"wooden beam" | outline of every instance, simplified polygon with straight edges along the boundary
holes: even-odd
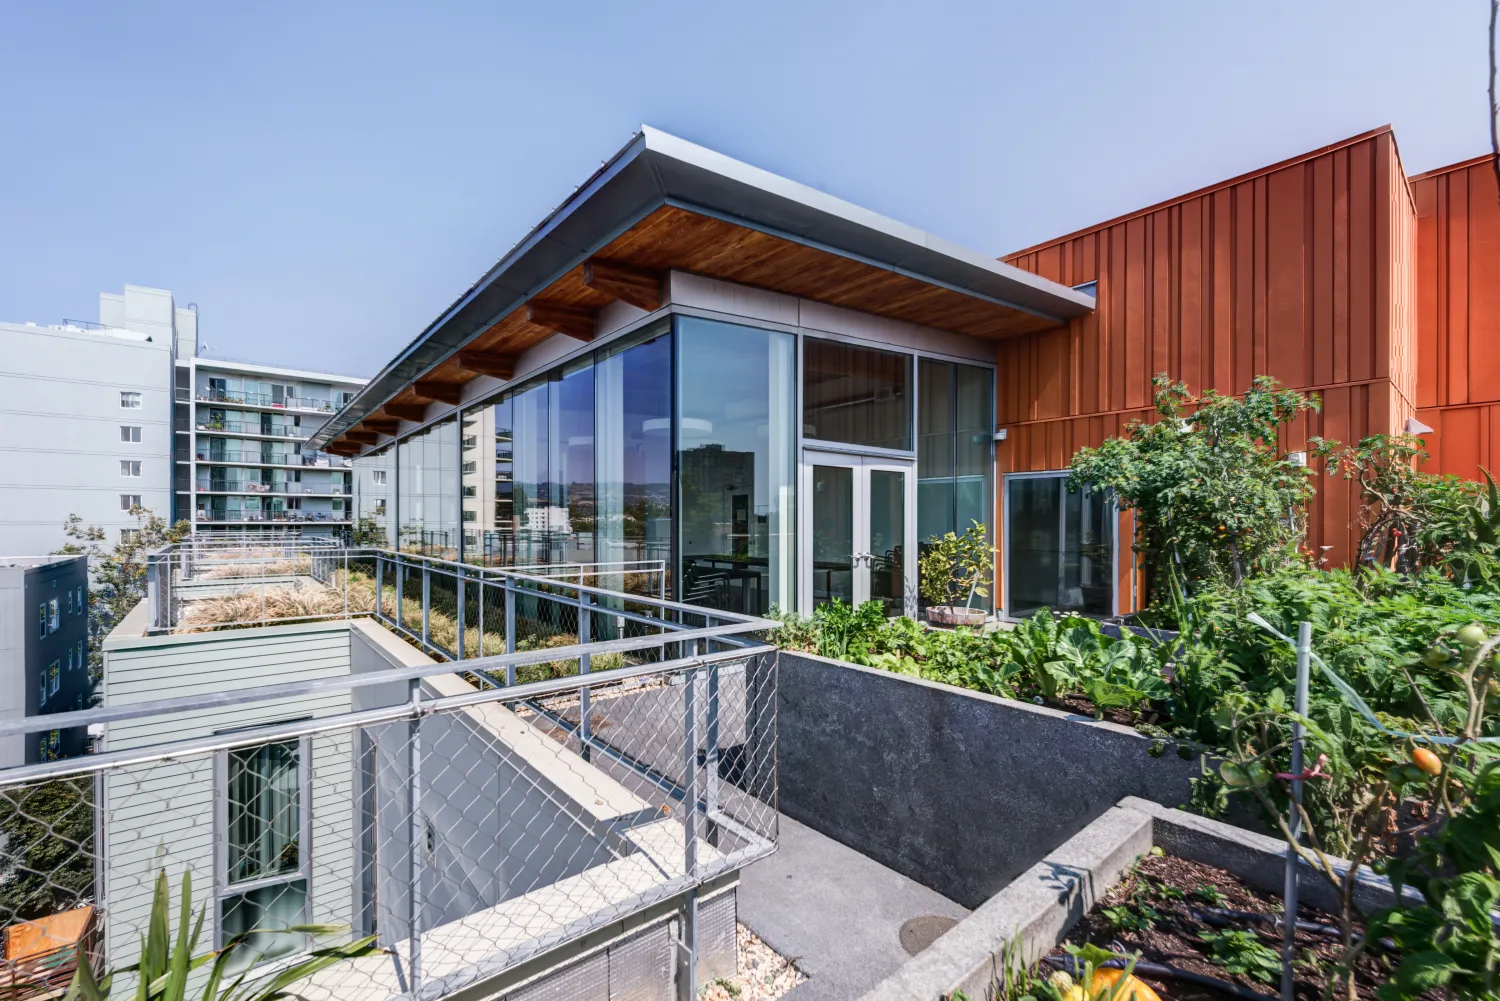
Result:
[[[372,417],[367,417],[358,427],[362,430],[370,430],[388,436],[395,436],[399,430],[400,421],[395,419],[385,420]]]
[[[465,370],[494,377],[503,380],[509,380],[514,377],[516,362],[515,356],[495,352],[475,351],[459,351],[457,358],[458,364]]]
[[[461,403],[462,393],[462,387],[426,380],[419,380],[412,383],[411,388],[414,395],[421,399],[452,404]]]
[[[534,325],[544,328],[551,332],[559,332],[584,341],[592,341],[596,332],[596,321],[593,311],[541,302],[532,302],[526,306],[526,321]]]
[[[426,410],[426,403],[398,403],[388,402],[382,408],[384,413],[399,420],[407,420],[418,422],[424,419]]]
[[[349,430],[344,433],[343,439],[352,442],[364,445],[374,445],[378,443],[379,439],[379,435],[373,431]]]
[[[659,274],[600,260],[591,260],[585,264],[583,283],[590,288],[650,312],[660,308],[662,301],[662,280]]]

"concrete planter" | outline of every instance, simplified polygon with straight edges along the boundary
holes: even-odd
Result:
[[[985,610],[958,606],[930,606],[926,612],[928,621],[934,625],[976,627],[982,627],[989,616]]]

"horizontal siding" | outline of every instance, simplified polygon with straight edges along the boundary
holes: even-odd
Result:
[[[213,755],[120,769],[106,777],[105,938],[111,964],[133,963],[148,916],[155,873],[166,870],[176,889],[185,871],[194,875],[194,906],[208,908],[211,923],[218,919],[213,894],[215,863]],[[113,643],[106,651],[105,705],[120,706],[171,697],[223,692],[285,682],[349,675],[349,629],[339,626],[286,627]],[[312,738],[309,766],[313,921],[350,924],[355,886],[353,735],[340,732]],[[114,750],[142,747],[280,720],[333,715],[350,711],[349,694],[337,692],[312,697],[290,698],[113,723],[107,729],[107,748]]]

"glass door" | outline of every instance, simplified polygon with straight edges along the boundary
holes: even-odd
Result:
[[[888,615],[911,614],[915,607],[915,568],[911,555],[915,550],[914,496],[915,472],[910,461],[807,450],[803,462],[804,494],[811,502],[804,507],[802,533],[804,541],[804,615],[835,598],[855,606],[870,600],[882,601]]]

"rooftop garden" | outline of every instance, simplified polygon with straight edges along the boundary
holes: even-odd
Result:
[[[1320,401],[1259,377],[1244,396],[1192,395],[1185,385],[1157,376],[1154,417],[1073,458],[1069,487],[1107,488],[1135,518],[1134,548],[1144,580],[1144,609],[1119,628],[1045,610],[1010,629],[930,629],[907,618],[886,620],[877,605],[829,605],[810,619],[786,618],[778,640],[783,646],[1013,699],[1025,700],[1133,726],[1187,756],[1208,751],[1191,807],[1207,815],[1222,815],[1236,799],[1334,886],[1344,901],[1335,946],[1304,956],[1327,998],[1368,996],[1373,976],[1381,998],[1500,998],[1500,946],[1494,926],[1500,884],[1500,490],[1422,471],[1420,439],[1380,435],[1349,445],[1314,438],[1307,454],[1286,452],[1280,443]],[[1307,542],[1319,470],[1347,479],[1360,498],[1357,551],[1349,568],[1333,568]],[[962,582],[976,579],[973,548],[950,544],[949,564],[923,563],[923,590],[955,607],[967,601]],[[1351,893],[1355,876],[1373,870],[1419,890],[1422,903],[1361,914]],[[1295,711],[1296,650],[1289,640],[1303,621],[1311,622],[1314,656],[1307,713]],[[1293,775],[1293,724],[1306,728],[1306,764]],[[1294,778],[1305,790],[1300,804],[1291,797]]]

